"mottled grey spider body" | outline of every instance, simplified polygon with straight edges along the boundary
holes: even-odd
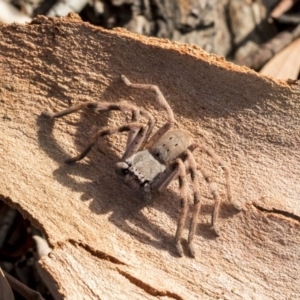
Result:
[[[144,150],[139,151],[124,161],[117,163],[116,168],[117,174],[121,176],[126,184],[136,189],[140,189],[142,188],[145,193],[145,198],[149,200],[151,197],[151,192],[156,191],[160,185],[161,181],[164,181],[165,173],[168,165],[172,162],[184,155],[188,148],[192,143],[192,139],[188,133],[180,130],[170,130],[163,135],[152,146]]]
[[[226,182],[228,200],[231,201],[230,180],[229,170],[219,156],[215,154],[213,150],[203,144],[195,143],[189,133],[178,129],[173,129],[175,122],[173,111],[165,99],[158,87],[154,85],[138,84],[132,84],[123,74],[121,78],[126,85],[133,88],[151,90],[156,93],[157,101],[166,111],[168,115],[168,121],[152,135],[152,132],[155,125],[155,120],[151,114],[143,108],[139,108],[132,104],[125,102],[113,104],[105,102],[88,102],[73,106],[61,112],[56,113],[44,112],[43,115],[53,118],[61,117],[80,110],[86,108],[99,112],[114,110],[119,110],[123,112],[131,113],[131,122],[125,125],[99,130],[95,135],[84,151],[75,157],[67,160],[66,163],[72,163],[82,159],[86,156],[100,137],[111,134],[121,132],[128,132],[128,136],[126,148],[120,162],[116,163],[116,171],[126,184],[134,188],[143,192],[147,201],[151,198],[151,193],[157,191],[161,191],[166,188],[174,179],[178,178],[180,190],[181,206],[181,211],[177,229],[175,236],[175,243],[179,255],[183,256],[183,251],[181,243],[181,238],[186,219],[188,209],[187,190],[187,173],[191,176],[194,199],[194,209],[189,231],[188,243],[191,255],[195,257],[195,252],[193,248],[193,240],[197,225],[197,220],[200,209],[200,198],[198,182],[198,169],[200,171],[209,185],[210,189],[215,201],[212,217],[212,227],[218,235],[219,231],[216,223],[220,204],[220,198],[215,185],[210,179],[205,170],[198,166],[193,155],[193,151],[198,148],[208,154],[212,159],[214,163],[220,166],[224,170]],[[140,123],[140,119],[141,115],[148,120],[147,124]]]

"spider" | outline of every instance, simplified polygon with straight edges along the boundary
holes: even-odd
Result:
[[[178,129],[174,129],[175,120],[173,111],[161,92],[158,86],[146,84],[132,84],[127,77],[121,75],[122,81],[130,88],[155,91],[157,101],[167,114],[167,122],[152,135],[156,120],[146,109],[138,107],[128,102],[113,103],[103,102],[87,102],[76,105],[57,113],[45,112],[41,114],[50,118],[59,118],[86,108],[98,112],[117,110],[126,113],[131,113],[131,120],[128,124],[99,130],[95,134],[90,142],[84,150],[76,156],[67,160],[66,163],[74,163],[84,158],[100,138],[115,133],[128,132],[126,148],[121,160],[116,165],[116,173],[121,177],[125,184],[142,192],[145,199],[149,201],[153,192],[159,192],[165,189],[173,180],[178,179],[180,192],[181,210],[175,237],[175,245],[179,256],[183,256],[183,248],[181,244],[181,240],[189,206],[187,196],[187,173],[191,176],[194,203],[188,238],[188,246],[191,256],[195,257],[193,241],[197,225],[197,220],[201,204],[198,181],[198,171],[199,169],[209,186],[215,202],[211,222],[212,228],[218,236],[219,234],[217,223],[220,204],[220,198],[216,186],[203,168],[197,166],[193,153],[197,147],[211,157],[212,161],[223,169],[225,175],[227,198],[231,203],[230,171],[223,161],[214,151],[204,144],[194,142],[191,136],[188,132]],[[141,115],[147,120],[147,124],[140,122]]]

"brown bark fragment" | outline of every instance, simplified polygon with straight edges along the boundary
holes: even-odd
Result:
[[[0,156],[1,198],[19,210],[45,232],[53,249],[49,256],[42,258],[41,265],[59,286],[59,292],[67,299],[118,299],[241,299],[296,299],[299,294],[300,231],[299,226],[300,212],[299,199],[300,189],[299,86],[265,77],[243,67],[236,66],[217,56],[208,54],[197,47],[135,35],[121,29],[111,31],[103,30],[81,22],[75,15],[57,20],[41,17],[26,25],[0,25]],[[195,241],[196,258],[177,258],[174,247],[174,235],[179,214],[178,187],[175,183],[147,207],[143,207],[134,192],[119,184],[114,173],[114,167],[125,144],[125,137],[113,136],[100,143],[84,161],[72,166],[62,163],[65,159],[83,149],[97,127],[122,123],[126,120],[122,114],[89,115],[85,112],[51,122],[39,116],[44,109],[60,110],[72,103],[101,100],[115,102],[127,99],[148,108],[162,125],[165,115],[154,104],[153,94],[129,89],[120,81],[120,74],[125,74],[133,82],[158,84],[168,100],[180,127],[191,132],[196,139],[213,147],[231,167],[233,195],[246,209],[238,214],[225,200],[220,215],[221,236],[217,238],[208,230],[213,203],[204,181],[201,185],[202,205]],[[223,177],[204,155],[197,153],[196,158],[201,165],[213,173],[224,200],[225,196]],[[187,238],[187,227],[183,235]]]
[[[271,75],[279,79],[297,79],[300,72],[300,58],[299,54],[300,46],[300,38],[298,38],[277,54],[267,63],[264,66],[260,71],[261,74],[267,75]]]

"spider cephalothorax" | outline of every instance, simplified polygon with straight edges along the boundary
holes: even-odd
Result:
[[[179,255],[182,256],[183,252],[181,242],[181,238],[188,210],[188,206],[186,181],[187,173],[191,176],[194,199],[194,209],[189,231],[188,243],[191,255],[195,257],[195,252],[193,248],[193,240],[200,208],[200,198],[198,184],[198,168],[210,186],[210,189],[215,201],[212,217],[212,227],[218,235],[220,233],[216,224],[220,205],[220,198],[216,187],[211,181],[206,171],[198,167],[192,152],[197,148],[199,148],[210,156],[215,164],[219,165],[224,170],[226,182],[228,200],[231,201],[230,180],[230,174],[228,169],[221,158],[215,154],[213,150],[203,144],[195,143],[189,133],[178,129],[173,129],[175,122],[173,111],[157,86],[144,84],[132,84],[123,74],[121,78],[126,85],[133,88],[151,90],[156,93],[158,103],[165,109],[168,115],[168,121],[153,134],[152,133],[155,123],[154,117],[146,110],[126,102],[116,103],[115,104],[104,102],[88,102],[77,105],[58,113],[44,112],[43,114],[51,118],[58,118],[80,110],[86,108],[99,112],[113,110],[119,110],[123,112],[131,113],[131,122],[125,125],[104,129],[97,131],[85,150],[75,157],[67,160],[66,163],[72,163],[84,158],[92,148],[99,138],[111,134],[121,132],[128,132],[127,145],[124,153],[120,161],[116,165],[116,172],[126,184],[144,193],[145,199],[150,200],[152,192],[160,191],[166,188],[174,179],[178,179],[179,183],[181,200],[181,211],[177,229],[175,236],[175,243]],[[147,124],[140,122],[141,115],[148,120]]]

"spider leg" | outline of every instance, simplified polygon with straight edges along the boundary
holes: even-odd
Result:
[[[215,232],[217,235],[218,236],[220,235],[219,230],[217,223],[217,222],[220,206],[221,201],[216,184],[211,180],[211,177],[209,173],[205,170],[199,166],[198,167],[206,182],[208,183],[210,192],[213,196],[214,200],[214,207],[212,215],[211,223],[211,227]]]
[[[155,118],[148,111],[143,108],[139,108],[132,104],[131,104],[124,101],[119,103],[99,102],[87,102],[72,106],[67,109],[60,112],[55,113],[49,112],[43,112],[42,114],[50,118],[59,118],[65,116],[83,109],[87,108],[94,111],[98,113],[101,112],[105,112],[113,110],[118,110],[124,112],[124,113],[129,112],[131,113],[131,122],[135,123],[140,121],[140,115],[144,116],[148,121],[147,126],[147,132],[144,140],[140,148],[143,148],[151,133],[155,125]],[[135,138],[138,133],[138,130],[130,130],[128,134],[126,149],[127,149]]]
[[[162,173],[156,178],[154,180],[151,184],[151,190],[159,192],[161,192],[167,188],[172,181],[178,177],[178,170],[177,165],[179,164],[175,161],[169,165],[163,173]]]
[[[191,176],[193,193],[194,195],[194,209],[190,226],[188,240],[188,244],[190,252],[192,257],[195,257],[195,251],[193,246],[193,242],[194,236],[198,222],[198,217],[201,206],[198,180],[197,165],[195,159],[191,151],[187,149],[187,156],[188,170]]]
[[[147,131],[142,144],[140,145],[140,149],[144,147],[144,145],[149,137],[155,125],[156,121],[152,114],[143,108],[139,108],[136,106],[132,104],[125,101],[122,102],[114,104],[102,102],[99,102],[97,105],[96,112],[114,110],[119,110],[123,112],[131,112],[131,122],[133,123],[140,122],[140,116],[143,116],[148,120],[147,125]],[[130,130],[128,134],[126,146],[126,151],[132,142],[136,137],[138,133],[138,130]]]
[[[145,117],[148,120],[147,125],[147,131],[144,139],[141,145],[139,150],[143,149],[144,148],[146,143],[149,138],[150,134],[151,134],[156,122],[155,118],[152,116],[153,115],[143,108],[138,108],[140,109],[136,109],[132,114],[132,122],[139,122],[140,116],[141,115]],[[138,133],[137,131],[134,132],[130,131],[128,135],[128,138],[126,148],[127,149],[132,142],[136,137]]]
[[[126,85],[133,88],[140,89],[152,90],[153,91],[156,93],[156,98],[159,104],[167,111],[170,123],[171,122],[175,122],[174,115],[174,114],[170,106],[164,97],[158,86],[154,85],[144,84],[134,84],[130,82],[128,78],[124,75],[121,75],[121,78]]]
[[[223,169],[225,176],[227,195],[227,197],[228,201],[232,203],[231,187],[230,182],[230,170],[226,165],[224,162],[213,150],[206,146],[202,144],[195,144],[197,143],[190,145],[189,150],[193,151],[197,148],[198,148],[206,153],[211,157],[214,163],[218,165]],[[210,192],[212,193],[215,203],[211,221],[212,227],[218,236],[219,236],[219,230],[217,224],[218,215],[220,206],[220,197],[217,188],[216,184],[211,181],[211,178],[207,172],[203,169],[199,167],[199,169],[207,183],[209,184]]]
[[[186,179],[186,171],[185,166],[182,160],[179,158],[174,162],[168,166],[167,170],[152,183],[151,186],[152,190],[160,191],[164,189],[177,177],[179,182],[180,194],[181,210],[179,219],[177,229],[175,236],[175,243],[178,254],[181,256],[183,255],[183,249],[181,243],[182,232],[183,230],[187,215],[188,208],[187,191],[186,193],[187,188]]]
[[[136,136],[137,132],[136,130],[134,131],[130,130],[128,133],[126,145],[126,149],[127,149]],[[139,122],[140,120],[140,116],[141,114],[140,109],[136,109],[132,111],[131,120],[131,122]]]
[[[50,118],[59,118],[70,114],[78,111],[85,108],[90,108],[94,109],[96,107],[97,103],[95,102],[87,102],[72,106],[67,109],[60,112],[55,113],[46,111],[41,113],[43,115]]]
[[[188,208],[187,191],[186,176],[186,172],[184,164],[181,159],[177,159],[176,161],[178,164],[178,178],[180,191],[181,211],[177,229],[175,236],[175,244],[179,255],[182,256],[183,254],[183,249],[181,243],[182,232],[184,227],[187,215]]]
[[[88,154],[99,138],[104,136],[113,134],[115,133],[128,131],[133,130],[138,130],[138,135],[139,139],[136,138],[132,143],[134,143],[134,145],[129,149],[132,151],[139,147],[142,141],[142,137],[145,135],[145,131],[146,129],[144,125],[140,123],[129,123],[131,124],[119,126],[111,128],[102,129],[96,132],[94,136],[91,141],[83,151],[76,156],[65,161],[67,163],[73,163],[82,159]],[[135,140],[137,140],[136,144]]]
[[[215,164],[220,166],[224,172],[226,184],[227,196],[228,201],[232,203],[231,185],[230,180],[230,170],[226,164],[220,156],[218,155],[211,149],[205,145],[196,143],[194,144],[192,144],[189,148],[192,152],[197,148],[198,148],[203,151],[212,158],[212,159]]]
[[[128,78],[124,75],[121,75],[121,78],[126,85],[132,88],[139,89],[151,90],[155,92],[156,96],[156,99],[160,105],[162,107],[165,109],[168,115],[168,122],[159,129],[151,138],[147,143],[148,138],[144,140],[146,144],[147,141],[146,148],[150,148],[162,135],[172,128],[175,122],[174,114],[172,109],[163,95],[158,86],[154,85],[144,84],[135,84],[130,82]],[[150,133],[148,136],[149,137]]]
[[[131,156],[138,151],[141,147],[147,135],[149,127],[139,123],[135,123],[138,124],[139,124],[140,127],[136,135],[131,143],[126,148],[124,155],[122,156],[122,160],[125,160]],[[132,124],[134,124],[133,122]]]

